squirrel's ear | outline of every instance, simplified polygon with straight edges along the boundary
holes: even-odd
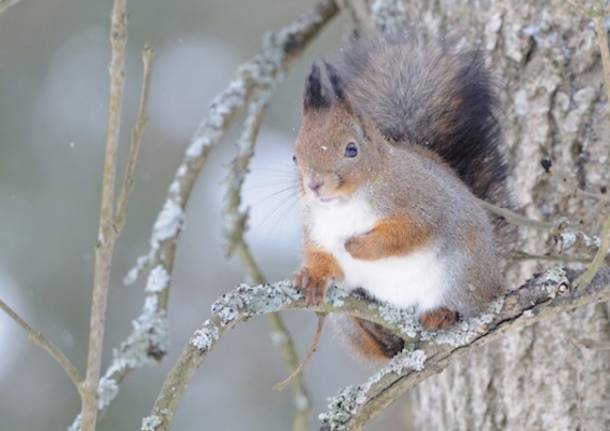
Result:
[[[304,95],[304,110],[306,111],[311,109],[316,110],[329,107],[331,102],[325,94],[322,83],[320,71],[319,67],[314,63],[306,80]]]
[[[345,92],[345,85],[343,80],[340,76],[338,71],[330,62],[324,61],[325,66],[328,78],[330,82],[336,101],[340,103],[348,112],[352,113],[351,105],[347,96]]]
[[[341,101],[345,101],[344,85],[342,79],[341,79],[337,70],[330,62],[324,61],[324,63],[329,80],[334,94],[337,100]]]

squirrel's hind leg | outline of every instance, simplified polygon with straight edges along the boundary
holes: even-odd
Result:
[[[402,350],[404,346],[404,341],[399,337],[392,334],[381,326],[371,322],[345,315],[334,315],[333,321],[341,338],[348,343],[361,358],[366,360],[375,362],[386,361],[394,356]]]

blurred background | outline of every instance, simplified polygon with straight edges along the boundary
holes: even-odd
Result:
[[[109,44],[108,31],[111,0],[24,0],[0,16],[0,297],[57,345],[83,370],[86,353],[94,245],[97,229],[107,109]],[[236,66],[259,52],[263,33],[286,25],[313,4],[313,0],[288,1],[258,0],[133,0],[128,3],[130,17],[121,155],[124,162],[130,129],[134,122],[141,81],[141,50],[146,42],[156,50],[149,109],[150,120],[143,142],[125,229],[116,247],[109,304],[104,366],[110,361],[112,350],[129,334],[131,319],[138,315],[144,298],[142,281],[126,288],[121,281],[138,256],[147,251],[150,230],[187,143],[212,98],[232,79]],[[221,233],[222,183],[235,148],[235,131],[213,152],[188,206],[187,227],[179,243],[170,302],[171,349],[162,365],[131,373],[99,426],[101,430],[139,430],[141,418],[148,414],[168,370],[194,330],[207,317],[212,301],[245,278],[237,259],[225,260]],[[291,390],[275,393],[270,388],[288,374],[262,318],[246,323],[227,336],[195,376],[183,400],[175,422],[175,430],[289,430],[294,410]],[[274,95],[245,190],[246,203],[252,208],[248,238],[268,280],[284,279],[299,265],[299,206],[293,192],[285,189],[293,183],[291,149],[299,121],[300,94],[305,70],[316,55],[331,56],[349,30],[347,17],[339,17],[317,38]],[[61,369],[43,352],[29,343],[22,330],[0,313],[0,431],[65,429],[79,410],[78,395]],[[315,402],[314,413],[325,411],[326,399],[344,386],[362,382],[372,370],[354,359],[327,326],[320,349],[305,372]],[[285,316],[301,354],[306,350],[316,327],[313,314],[295,312]],[[400,402],[369,429],[384,430],[405,429],[405,404]]]

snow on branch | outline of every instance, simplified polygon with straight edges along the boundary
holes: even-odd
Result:
[[[460,322],[451,330],[431,332],[422,328],[413,309],[400,309],[370,300],[357,293],[350,293],[335,286],[328,288],[323,305],[307,308],[304,296],[287,281],[255,286],[241,285],[223,296],[211,306],[211,316],[193,335],[166,379],[150,415],[143,419],[142,430],[153,431],[169,430],[178,404],[187,385],[197,369],[226,333],[240,322],[246,321],[253,317],[290,309],[306,309],[321,313],[342,312],[377,323],[405,339],[405,349],[362,385],[345,388],[329,401],[328,411],[319,416],[325,430],[343,430],[358,429],[407,391],[428,377],[441,371],[454,359],[472,349],[496,339],[508,331],[516,330],[544,319],[548,319],[581,306],[610,299],[610,266],[599,271],[591,284],[576,288],[574,282],[580,272],[559,268],[555,268],[534,276],[522,286],[505,294],[490,304],[482,314]]]

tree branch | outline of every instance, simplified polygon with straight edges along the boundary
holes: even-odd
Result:
[[[126,0],[115,0],[113,4],[110,35],[111,47],[111,57],[109,69],[110,81],[110,94],[108,112],[107,137],[103,172],[101,205],[98,235],[95,253],[94,281],[93,286],[86,376],[83,385],[83,395],[81,429],[85,431],[95,431],[97,413],[97,389],[100,375],[108,292],[110,284],[110,276],[113,252],[117,234],[114,230],[114,193],[117,161],[116,156],[119,140],[120,125],[124,84],[124,74],[125,52],[127,40],[127,23]]]
[[[600,271],[591,284],[578,288],[573,287],[576,272],[556,268],[535,276],[518,289],[508,292],[488,306],[481,315],[461,322],[449,331],[430,332],[423,330],[413,309],[405,310],[371,301],[355,293],[350,294],[335,286],[328,288],[324,303],[308,310],[324,313],[342,312],[380,324],[406,340],[405,351],[394,359],[364,385],[346,388],[330,402],[329,411],[321,416],[322,422],[331,430],[356,429],[375,416],[407,390],[426,378],[441,371],[458,355],[498,338],[505,333],[557,315],[581,306],[610,299],[610,268],[606,267]],[[240,285],[213,304],[211,317],[193,335],[166,379],[150,415],[142,423],[155,425],[144,429],[148,431],[169,430],[179,401],[189,381],[205,358],[215,347],[224,334],[238,323],[254,317],[282,310],[307,308],[303,295],[292,287],[288,280],[271,284],[254,286]]]
[[[136,163],[145,128],[148,122],[147,109],[150,87],[152,68],[152,61],[154,56],[154,52],[150,47],[146,46],[142,53],[143,74],[142,85],[136,121],[131,133],[131,138],[128,155],[121,192],[117,201],[117,206],[116,213],[114,217],[114,230],[118,236],[124,226],[125,221],[127,201],[133,188]]]
[[[240,66],[233,81],[212,102],[208,113],[191,139],[168,191],[166,199],[152,229],[149,252],[138,259],[137,265],[125,277],[125,284],[132,283],[150,268],[146,285],[147,294],[142,312],[132,323],[133,329],[131,333],[114,352],[113,359],[100,382],[99,393],[104,395],[98,406],[101,409],[107,407],[118,393],[118,386],[131,370],[156,363],[164,357],[167,351],[167,311],[169,292],[177,242],[181,233],[184,220],[184,212],[194,185],[212,149],[219,143],[238,115],[251,100],[256,90],[268,87],[280,81],[288,67],[298,58],[309,43],[319,32],[339,11],[333,0],[320,0],[313,9],[279,31],[268,34],[263,42],[263,52]],[[75,418],[72,428],[78,423],[79,418]]]
[[[83,380],[78,369],[73,364],[63,353],[61,350],[52,343],[40,332],[34,329],[9,306],[5,302],[0,299],[0,308],[14,321],[26,331],[29,340],[34,344],[46,351],[62,368],[80,393],[82,392],[81,385]]]

